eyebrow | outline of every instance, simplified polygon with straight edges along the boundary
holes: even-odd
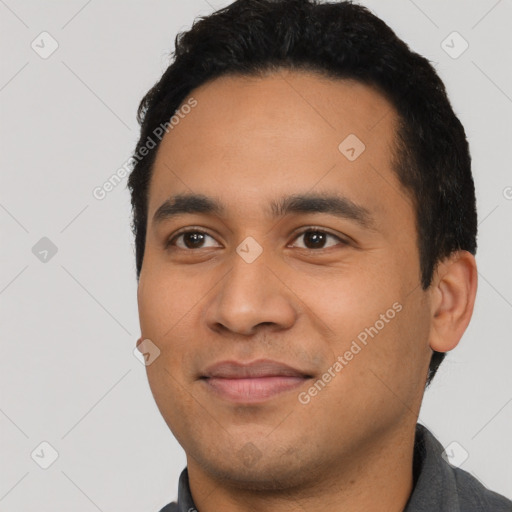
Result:
[[[329,194],[309,193],[307,194],[296,194],[283,197],[279,200],[270,202],[270,213],[274,218],[293,214],[318,213],[325,213],[353,221],[366,229],[375,230],[375,220],[368,209],[343,196]],[[226,207],[217,199],[200,194],[178,194],[167,199],[156,211],[152,220],[153,227],[167,220],[185,214],[192,214],[196,213],[214,215],[221,217],[226,214]]]

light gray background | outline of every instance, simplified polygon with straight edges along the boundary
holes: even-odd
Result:
[[[165,70],[177,31],[189,28],[194,18],[231,2],[210,0],[126,1],[73,0],[64,2],[0,0],[1,73],[0,78],[2,184],[0,191],[1,257],[0,295],[1,305],[0,419],[1,439],[0,510],[13,512],[49,510],[155,512],[176,496],[178,476],[185,464],[184,454],[161,418],[147,384],[145,368],[132,354],[139,334],[133,240],[130,231],[130,203],[125,181],[99,202],[91,192],[109,178],[129,157],[139,134],[135,114],[140,98]],[[462,466],[499,493],[512,497],[511,443],[512,393],[510,362],[512,358],[512,234],[512,176],[510,170],[512,91],[510,64],[512,1],[483,0],[474,2],[418,0],[376,1],[361,2],[383,18],[409,45],[435,63],[470,139],[479,209],[479,289],[474,317],[460,345],[448,356],[426,397],[420,419],[448,446],[454,440],[470,454]],[[59,453],[58,459],[45,471],[30,456],[43,440],[49,442]],[[459,32],[470,46],[457,60],[450,57],[440,45],[453,30]],[[49,32],[60,47],[45,60],[30,47],[43,30]],[[40,238],[49,237],[59,251],[44,264],[31,251]],[[39,449],[40,460],[50,453]]]

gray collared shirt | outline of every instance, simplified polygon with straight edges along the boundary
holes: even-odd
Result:
[[[486,488],[474,477],[464,470],[451,466],[442,457],[443,447],[430,431],[421,425],[417,423],[414,451],[414,489],[403,512],[512,512],[512,501]],[[190,491],[186,467],[180,475],[178,490],[178,500],[164,507],[160,512],[197,512]]]

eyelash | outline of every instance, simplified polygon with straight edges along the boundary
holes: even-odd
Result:
[[[295,240],[306,233],[311,232],[319,233],[327,235],[337,239],[344,246],[349,244],[348,241],[322,228],[314,226],[305,227],[301,232],[296,233],[293,240]],[[215,238],[207,232],[199,228],[187,228],[172,235],[165,245],[165,249],[169,249],[173,246],[175,246],[175,241],[181,236],[190,233],[196,233],[205,234],[212,238]],[[303,248],[298,248],[303,250],[319,252],[333,248],[330,247],[326,248],[315,249]],[[180,250],[192,252],[202,249],[203,248],[193,249],[177,247]]]

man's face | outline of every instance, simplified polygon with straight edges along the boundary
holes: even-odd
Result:
[[[162,352],[147,368],[148,379],[157,404],[167,424],[187,453],[189,466],[243,485],[258,488],[293,485],[346,466],[405,425],[415,425],[431,353],[429,346],[430,316],[429,295],[421,289],[414,207],[391,168],[397,117],[389,102],[374,90],[357,82],[328,80],[313,74],[284,72],[261,78],[221,77],[193,91],[197,105],[165,136],[159,149],[150,185],[146,246],[138,293],[142,339],[150,339]],[[203,195],[220,203],[223,212],[192,211],[153,219],[161,204],[177,195]],[[293,195],[342,198],[337,211],[326,211],[327,202],[296,201],[286,214],[270,207]],[[186,228],[194,233],[175,237],[178,230]]]

